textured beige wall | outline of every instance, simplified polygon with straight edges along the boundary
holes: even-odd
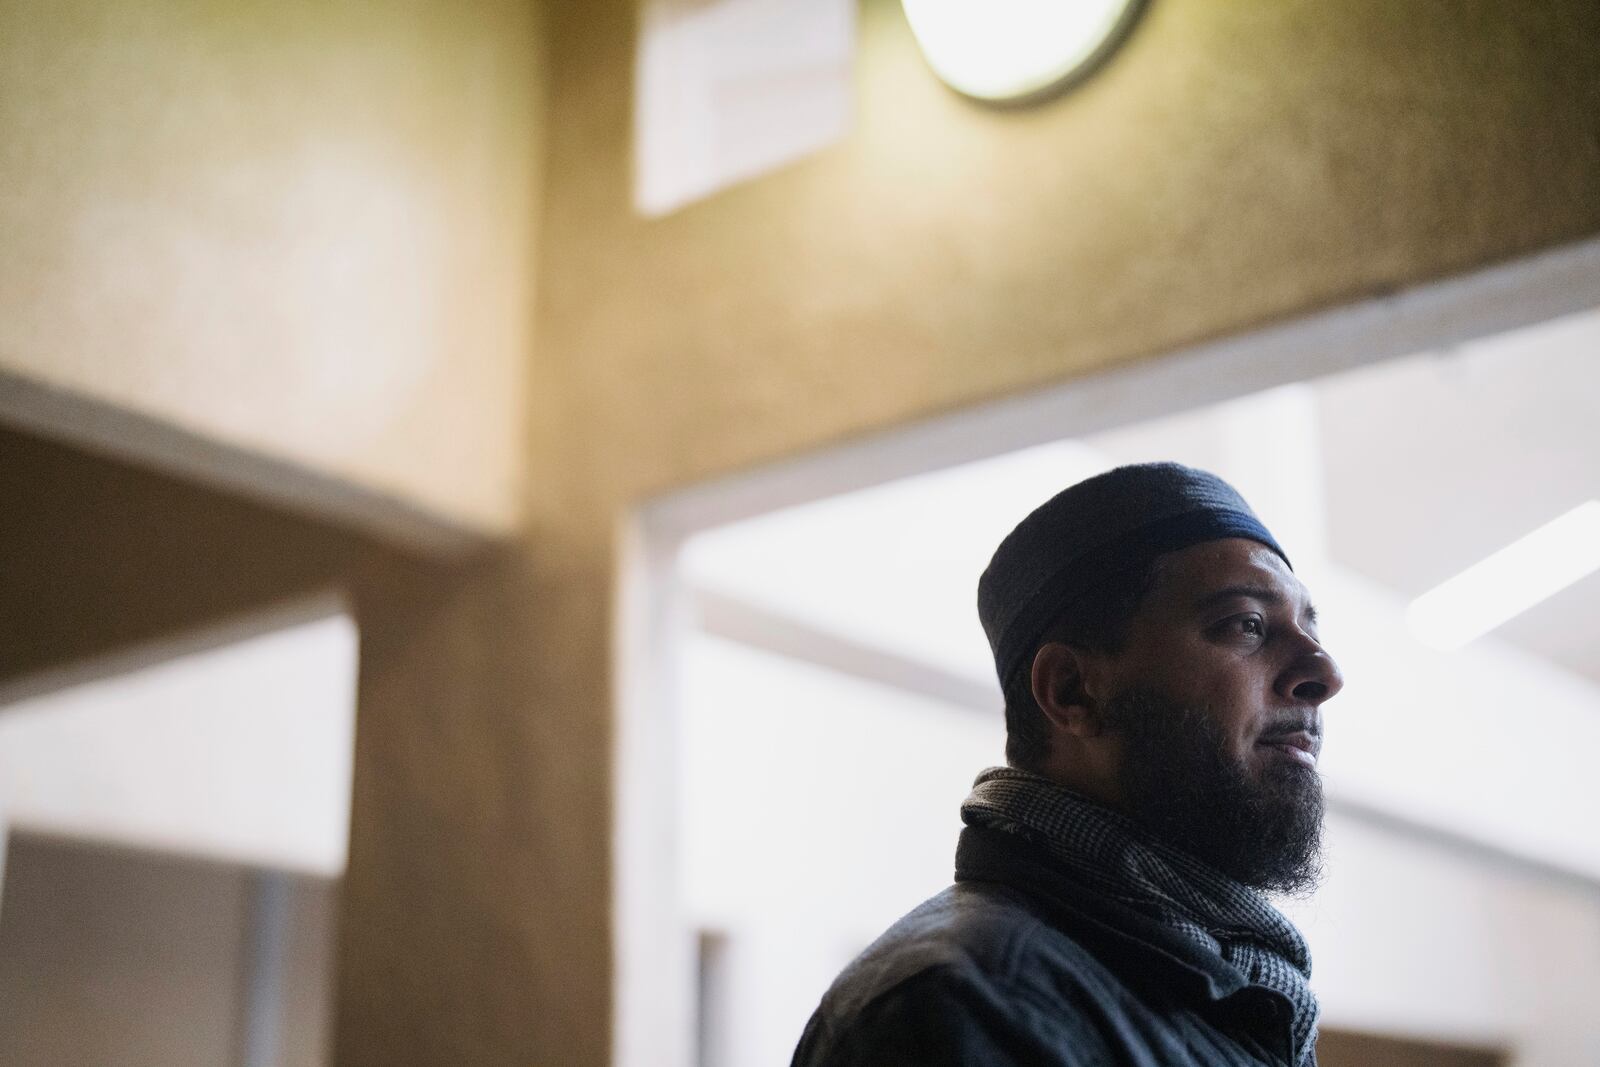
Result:
[[[916,58],[892,0],[869,0],[862,18],[859,128],[846,142],[808,161],[660,220],[637,220],[628,208],[633,5],[625,0],[548,6],[551,89],[538,268],[537,353],[525,394],[530,406],[525,534],[496,553],[449,571],[368,562],[372,549],[308,535],[278,543],[270,518],[173,490],[189,539],[175,542],[143,496],[110,495],[143,516],[138,551],[195,588],[180,595],[138,569],[114,575],[124,600],[97,599],[93,556],[53,557],[73,575],[74,611],[103,640],[122,633],[105,604],[174,600],[173,617],[260,594],[255,583],[350,574],[364,638],[350,863],[340,924],[337,1060],[343,1065],[524,1063],[597,1067],[610,1057],[611,660],[616,520],[644,494],[1334,303],[1371,295],[1594,233],[1600,222],[1600,13],[1588,0],[1393,5],[1387,0],[1157,0],[1114,62],[1078,91],[1040,109],[1002,114],[970,106],[935,84]],[[348,42],[399,33],[422,56],[464,31],[432,7],[334,7],[300,40],[305,87],[284,90],[301,105],[249,135],[295,139],[341,117],[351,137],[421,122],[443,169],[463,99],[487,106],[467,63],[407,71]],[[80,197],[5,181],[3,231],[26,236],[0,297],[0,367],[57,332],[29,300],[57,312],[63,336],[94,337],[96,300],[150,302],[127,267],[79,300],[45,226],[65,235],[108,163],[28,121],[5,81],[5,139],[31,146]],[[171,396],[192,388],[235,418],[257,383],[237,356],[212,362],[187,336],[222,333],[201,284],[177,313],[119,317]],[[419,393],[403,427],[322,464],[337,472],[409,485],[413,466],[476,484],[462,451],[497,452],[448,414],[472,405]],[[59,70],[57,107],[156,170],[168,156],[118,138],[110,74],[85,104],[76,77]],[[232,96],[168,96],[162,106],[216,108],[166,131],[181,142],[195,122],[226,144]],[[456,339],[517,330],[517,310],[451,320],[451,352],[479,350]],[[500,280],[440,271],[439,314],[480,284],[494,304]],[[475,241],[493,239],[456,193],[471,167],[435,175]],[[184,7],[152,1],[134,8],[172,48]],[[331,410],[387,380],[388,365],[352,368]],[[196,260],[236,279],[256,257],[225,242]],[[315,348],[324,319],[285,312],[275,327]],[[261,284],[292,308],[295,276],[269,256]],[[35,33],[45,7],[7,6],[8,23]],[[261,6],[250,17],[275,26],[311,9]],[[164,84],[166,67],[133,61],[133,84]],[[407,107],[363,109],[372,82]],[[248,31],[229,46],[271,66]],[[434,363],[436,390],[470,389]],[[37,61],[7,43],[7,70]],[[82,21],[125,18],[85,4]],[[190,217],[163,200],[152,218]],[[54,374],[55,359],[37,355],[31,371]],[[204,187],[182,201],[204,216]],[[41,199],[45,221],[27,219],[28,200]],[[56,45],[57,65],[82,66]],[[211,567],[184,566],[195,548]],[[310,360],[296,376],[334,367]],[[236,590],[229,565],[253,584]]]
[[[501,533],[515,526],[525,474],[524,415],[543,67],[532,2],[498,0],[313,3],[308,0],[21,0],[0,5],[0,391],[7,372],[349,482],[471,528]]]
[[[1600,9],[1581,1],[1513,5],[1481,0],[1444,5],[1296,0],[1154,0],[1122,51],[1081,89],[1039,108],[1005,114],[973,106],[944,89],[921,65],[894,0],[869,0],[862,16],[857,131],[844,143],[794,167],[654,222],[627,214],[626,88],[596,71],[626,69],[628,38],[590,3],[561,16],[544,255],[548,263],[540,340],[569,416],[548,455],[574,474],[577,494],[619,500],[802,448],[1316,308],[1369,296],[1594,232],[1600,220]]]

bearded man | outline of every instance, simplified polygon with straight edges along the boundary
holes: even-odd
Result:
[[[984,771],[963,806],[954,884],[896,923],[838,977],[807,1026],[793,1060],[795,1067],[1190,1065],[1314,1065],[1317,1005],[1308,987],[1310,957],[1299,931],[1260,894],[1307,890],[1316,881],[1323,803],[1316,763],[1322,736],[1320,705],[1341,689],[1341,674],[1318,640],[1314,610],[1285,553],[1235,490],[1212,474],[1169,463],[1121,467],[1070,487],[1031,513],[1003,540],[978,584],[978,607],[1006,699],[1007,766]]]

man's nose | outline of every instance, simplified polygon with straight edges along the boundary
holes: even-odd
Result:
[[[1297,702],[1318,705],[1333,697],[1342,689],[1344,682],[1342,673],[1336,662],[1319,643],[1308,639],[1308,647],[1280,677],[1278,687],[1281,697]]]

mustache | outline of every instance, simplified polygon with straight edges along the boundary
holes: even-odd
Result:
[[[1272,737],[1301,732],[1307,733],[1313,737],[1320,737],[1322,730],[1321,716],[1313,708],[1278,714],[1260,731],[1259,737]]]

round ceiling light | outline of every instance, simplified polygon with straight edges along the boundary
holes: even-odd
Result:
[[[1060,90],[1088,72],[1120,42],[1136,16],[1142,0],[903,0],[904,12],[925,59],[940,78],[962,94],[991,103],[1023,103]]]

